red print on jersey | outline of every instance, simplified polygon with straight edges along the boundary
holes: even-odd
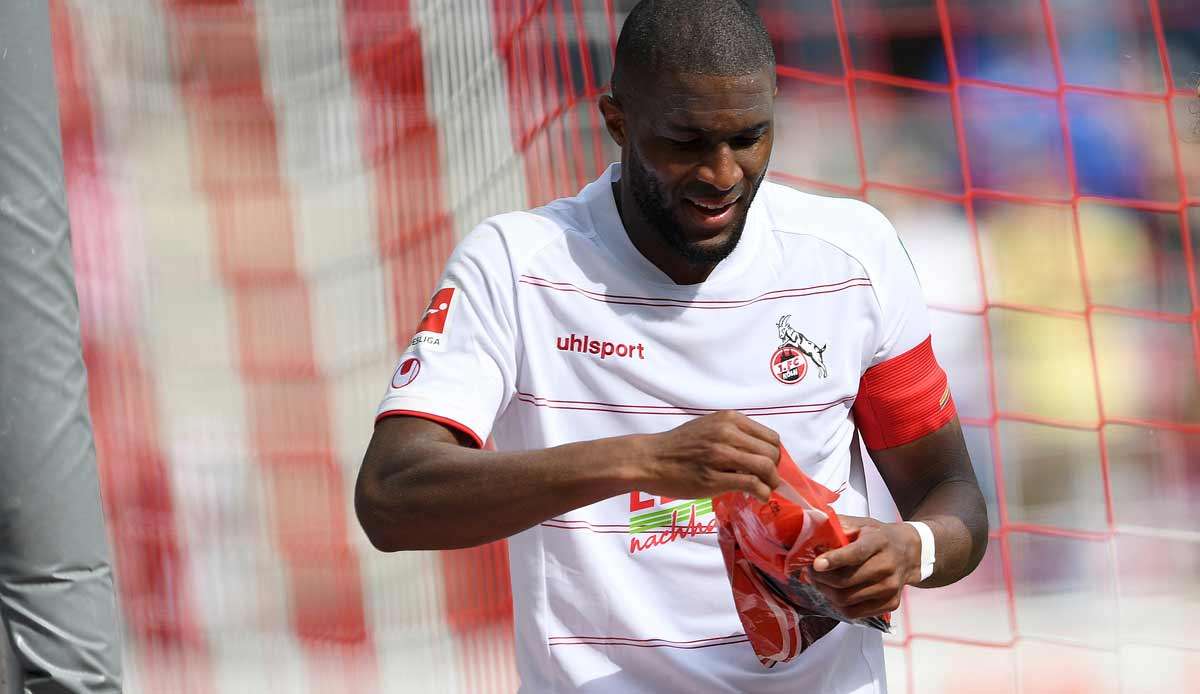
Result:
[[[807,363],[803,354],[791,346],[786,346],[776,350],[771,359],[771,368],[773,376],[780,382],[786,384],[795,384],[801,381],[807,373]]]
[[[443,332],[455,291],[454,287],[448,287],[440,290],[434,295],[432,300],[415,332],[431,332],[439,334]]]
[[[393,388],[400,389],[412,383],[420,372],[421,366],[419,359],[412,357],[401,362],[394,375],[392,381]]]
[[[615,357],[645,360],[643,343],[615,343],[611,341],[592,339],[587,335],[581,337],[573,333],[569,337],[561,336],[556,338],[556,348],[561,351],[595,355],[602,360],[615,355]]]
[[[654,507],[657,504],[667,504],[675,499],[663,496],[657,498],[653,496],[645,495],[639,491],[633,491],[630,495],[630,513],[632,513]]]

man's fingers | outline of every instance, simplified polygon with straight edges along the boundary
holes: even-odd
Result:
[[[771,460],[773,465],[777,465],[780,457],[780,447],[778,443],[769,441],[748,430],[748,426],[744,427],[740,425],[728,433],[725,443],[736,449],[762,456]],[[744,417],[739,415],[737,422],[746,422],[750,425],[761,426]]]
[[[718,469],[756,476],[772,489],[778,486],[780,482],[776,464],[771,458],[747,452],[730,445],[720,444],[717,449]]]
[[[814,559],[813,568],[817,575],[846,567],[857,567],[865,562],[882,548],[883,543],[877,533],[860,533],[858,538],[846,546],[826,552]]]
[[[781,482],[775,462],[765,456],[743,453],[739,455],[740,468],[756,476],[772,489],[777,488]]]
[[[843,607],[850,607],[880,601],[885,601],[897,595],[902,587],[898,581],[890,577],[886,580],[855,588],[841,589],[835,589],[838,593],[835,603]]]
[[[876,553],[860,565],[844,567],[824,572],[814,572],[813,577],[816,582],[834,588],[852,590],[876,583],[887,578],[895,573],[895,568],[883,553]]]
[[[760,439],[750,436],[744,436],[742,441],[739,442],[738,446],[746,451],[755,455],[761,456],[769,460],[773,466],[777,466],[780,458],[780,449],[778,445],[773,445]]]
[[[881,616],[898,609],[900,600],[898,594],[896,596],[889,598],[860,603],[844,609],[842,612],[848,619],[861,619],[869,617]]]
[[[737,421],[739,426],[742,430],[760,440],[777,448],[781,445],[779,434],[775,431],[743,415]]]
[[[869,527],[881,525],[881,523],[872,518],[848,515],[839,514],[838,518],[844,530],[848,533],[853,530],[857,530],[864,527]]]
[[[771,488],[755,475],[730,472],[715,473],[716,488],[713,495],[729,491],[741,491],[756,497],[760,501],[765,502],[770,498]]]
[[[831,573],[813,575],[821,579],[813,583],[837,605],[844,606],[888,596],[898,592],[904,586],[894,568],[882,554],[878,554],[853,573],[849,568],[842,569],[831,574],[843,574],[838,581],[830,581]]]

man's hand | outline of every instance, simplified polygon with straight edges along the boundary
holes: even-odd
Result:
[[[698,418],[666,432],[637,438],[640,454],[635,456],[633,476],[636,488],[647,493],[685,499],[704,498],[731,491],[746,492],[765,502],[780,483],[777,468],[780,457],[780,441],[778,433],[735,411],[722,411]]]
[[[885,524],[873,519],[850,516],[839,516],[843,526],[853,539],[848,545],[822,554],[814,560],[812,576],[816,586],[834,606],[849,618],[856,619],[880,615],[898,609],[903,586],[920,582],[920,537],[914,527],[904,523]]]

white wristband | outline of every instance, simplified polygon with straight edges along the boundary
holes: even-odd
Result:
[[[905,521],[915,528],[920,538],[921,545],[920,552],[920,580],[923,581],[929,578],[934,572],[935,552],[934,536],[928,525],[919,521]]]

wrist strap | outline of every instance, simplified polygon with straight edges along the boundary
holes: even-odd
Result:
[[[905,521],[915,528],[920,538],[921,545],[920,552],[920,580],[923,581],[929,578],[933,574],[935,559],[935,551],[934,536],[929,526],[923,522],[917,521]]]

